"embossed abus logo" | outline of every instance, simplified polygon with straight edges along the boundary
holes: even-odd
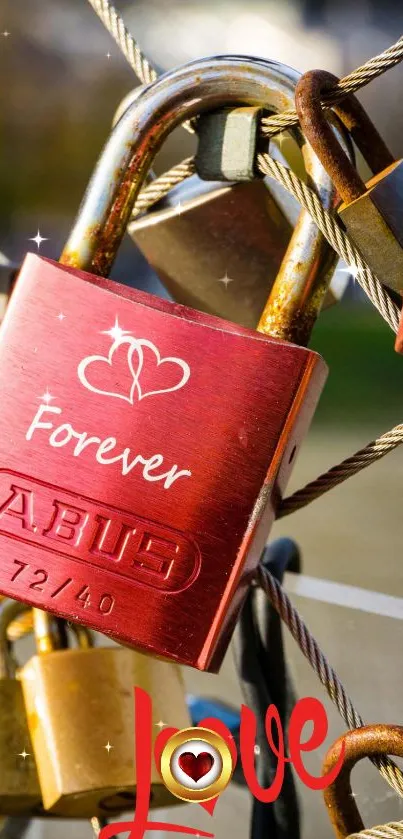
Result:
[[[184,800],[198,803],[212,816],[219,796],[230,781],[238,758],[235,742],[229,730],[223,722],[212,717],[204,720],[197,727],[180,732],[172,728],[163,729],[154,742],[154,760],[168,789],[176,796]],[[257,728],[256,715],[247,707],[242,705],[240,729],[240,756],[246,782],[252,795],[263,803],[272,803],[280,794],[284,780],[285,764],[291,762],[301,781],[310,789],[323,790],[333,782],[339,773],[344,760],[344,748],[342,747],[339,760],[327,775],[319,777],[312,776],[304,766],[302,755],[323,745],[328,729],[326,710],[320,701],[311,696],[298,700],[291,714],[288,731],[289,757],[286,756],[285,737],[278,711],[273,704],[267,710],[265,724],[267,741],[277,760],[277,771],[270,787],[262,788],[257,777],[255,765],[255,747]],[[165,831],[214,839],[214,834],[182,825],[148,820],[151,791],[151,763],[153,756],[152,742],[153,718],[151,697],[142,689],[135,688],[135,727],[136,809],[133,821],[107,825],[100,831],[100,839],[111,839],[129,830],[128,839],[142,839],[147,831]],[[312,734],[307,738],[302,735],[307,723],[312,725]]]
[[[57,554],[61,554],[89,565],[99,567],[134,582],[169,593],[183,590],[191,584],[199,572],[200,554],[197,545],[187,536],[173,529],[82,497],[40,481],[28,478],[20,474],[0,470],[0,533]]]

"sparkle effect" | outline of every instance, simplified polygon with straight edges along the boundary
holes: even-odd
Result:
[[[29,755],[30,757],[30,753],[27,753],[25,749],[25,747],[23,751],[24,752],[19,753],[18,757],[19,756],[20,756],[25,760]]]
[[[109,755],[111,749],[113,749],[113,747],[110,743],[109,740],[108,742],[104,747],[107,751]]]
[[[156,726],[160,728],[160,730],[165,727],[166,724],[161,720],[159,722],[155,723]]]
[[[11,33],[6,30],[1,33],[4,38],[8,38],[9,37]]]
[[[48,405],[53,399],[54,401],[55,397],[49,393],[48,388],[45,393],[42,395],[37,398]]]
[[[227,271],[224,276],[217,281],[225,285],[226,290],[231,282],[234,282],[234,280],[228,276]]]
[[[61,323],[65,318],[67,316],[62,312],[60,312],[57,317]]]
[[[358,275],[360,271],[360,270],[357,265],[347,265],[346,267],[338,268],[336,273],[347,274],[352,276],[356,279]]]
[[[106,331],[103,331],[99,334],[104,334],[110,336],[113,341],[120,341],[124,335],[132,334],[130,332],[121,328],[118,321],[118,317],[116,317],[114,326],[110,329]]]
[[[108,52],[106,55],[106,56],[108,59],[108,61],[111,57],[111,54]]]
[[[39,251],[41,243],[49,240],[46,238],[41,236],[39,229],[38,230],[36,236],[29,239],[29,241],[32,241],[36,243],[38,251]]]

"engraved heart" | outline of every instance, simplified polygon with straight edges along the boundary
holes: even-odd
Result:
[[[141,347],[142,357],[142,365],[139,372],[137,385],[139,401],[149,396],[165,393],[173,392],[183,387],[190,377],[190,367],[185,361],[177,357],[169,357],[161,358],[160,354],[156,346],[151,342],[145,339],[138,339],[137,344]],[[156,365],[160,370],[161,376],[166,378],[171,379],[172,367],[180,367],[182,370],[182,376],[178,383],[171,386],[145,391],[141,385],[141,381],[144,381],[147,374],[152,376],[154,380],[156,376],[155,368],[151,368],[151,360],[149,354],[146,359],[142,350],[143,347],[149,348],[156,359]],[[171,370],[167,367],[162,370],[162,365],[171,365]]]
[[[136,339],[129,337],[123,337],[114,341],[107,356],[97,355],[88,356],[81,361],[77,368],[78,378],[83,385],[92,392],[125,400],[133,405],[134,395],[137,390],[139,373],[140,373],[143,361],[142,351]],[[108,379],[116,389],[108,389]],[[124,354],[120,349],[127,344],[127,349]],[[92,378],[88,378],[87,371]]]
[[[159,351],[152,342],[145,339],[138,340],[132,336],[125,336],[114,341],[107,356],[97,355],[88,356],[81,361],[77,369],[78,377],[83,386],[96,393],[111,397],[122,399],[133,406],[136,393],[139,402],[148,396],[172,392],[177,390],[184,386],[188,380],[190,375],[189,365],[181,359],[174,357],[161,358]],[[157,368],[162,377],[172,382],[170,374],[173,366],[179,367],[182,372],[181,378],[175,384],[155,389],[145,390],[141,388],[140,381],[141,372],[145,371],[143,347],[151,351],[147,356],[147,367],[150,367],[150,374],[155,378]],[[156,359],[156,366],[151,370],[152,355]],[[126,345],[126,353],[122,356],[121,348]],[[171,370],[166,366],[162,371],[162,365],[171,365]],[[107,381],[111,381],[111,389],[107,385]],[[122,368],[122,359],[124,363]]]
[[[190,752],[183,752],[178,759],[178,763],[183,772],[191,778],[196,783],[210,771],[214,763],[214,756],[207,752],[202,752],[196,755]]]

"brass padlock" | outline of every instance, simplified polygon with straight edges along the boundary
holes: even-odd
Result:
[[[382,283],[397,293],[403,294],[403,161],[395,160],[357,99],[351,94],[332,108],[348,129],[374,175],[366,185],[346,157],[328,123],[321,106],[321,97],[339,81],[333,74],[315,70],[305,74],[297,85],[296,96],[296,105],[302,130],[334,182],[343,202],[338,211],[341,219],[352,239],[366,261]]]
[[[10,623],[27,608],[24,604],[6,599],[0,605],[0,815],[14,815],[33,812],[41,804],[41,794],[24,704],[23,694],[20,682],[16,680],[15,664],[7,642],[7,629]]]
[[[380,724],[364,726],[348,732],[336,740],[327,753],[323,766],[323,775],[327,775],[339,762],[342,748],[344,748],[344,757],[341,769],[336,778],[324,791],[324,799],[337,839],[346,839],[350,836],[364,830],[364,825],[357,807],[351,788],[350,776],[353,768],[363,758],[394,756],[403,758],[403,726]]]
[[[170,191],[168,196],[144,215],[131,221],[128,229],[131,236],[175,300],[210,314],[215,314],[245,326],[255,328],[267,299],[267,293],[279,272],[297,281],[308,276],[315,282],[319,274],[330,276],[334,273],[337,257],[305,209],[298,213],[298,220],[293,231],[298,203],[269,179],[260,179],[236,184],[203,182],[195,175]],[[267,89],[267,108],[274,112],[293,107],[295,88],[300,74],[288,67],[271,61],[272,82]],[[329,210],[335,205],[336,191],[327,174],[299,132],[295,131],[295,136],[302,148],[307,174],[317,186],[324,206]],[[326,297],[326,305],[337,302],[349,281],[346,274],[332,285]],[[335,127],[335,134],[348,155],[352,156],[351,148],[342,131]],[[282,162],[286,162],[281,152],[273,145],[269,151]],[[125,106],[132,100],[127,96]]]
[[[138,685],[149,692],[153,700],[154,722],[153,737],[157,737],[159,721],[181,729],[190,725],[180,671],[177,666],[151,658],[122,647],[88,647],[88,635],[81,636],[82,647],[73,649],[55,649],[50,632],[50,618],[48,614],[34,609],[34,628],[38,652],[20,671],[33,747],[36,758],[44,808],[52,814],[73,818],[90,818],[95,815],[105,816],[131,809],[135,803],[136,787],[134,760],[134,713],[133,686]],[[163,784],[159,774],[154,766],[152,777],[152,806],[159,807],[178,803]]]

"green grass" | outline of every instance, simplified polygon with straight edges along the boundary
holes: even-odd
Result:
[[[341,430],[347,426],[383,424],[386,428],[403,420],[403,357],[394,352],[394,334],[374,309],[365,306],[351,305],[335,306],[321,315],[314,331],[310,346],[323,356],[329,367],[329,375],[314,421],[316,428],[324,423],[337,425]]]

